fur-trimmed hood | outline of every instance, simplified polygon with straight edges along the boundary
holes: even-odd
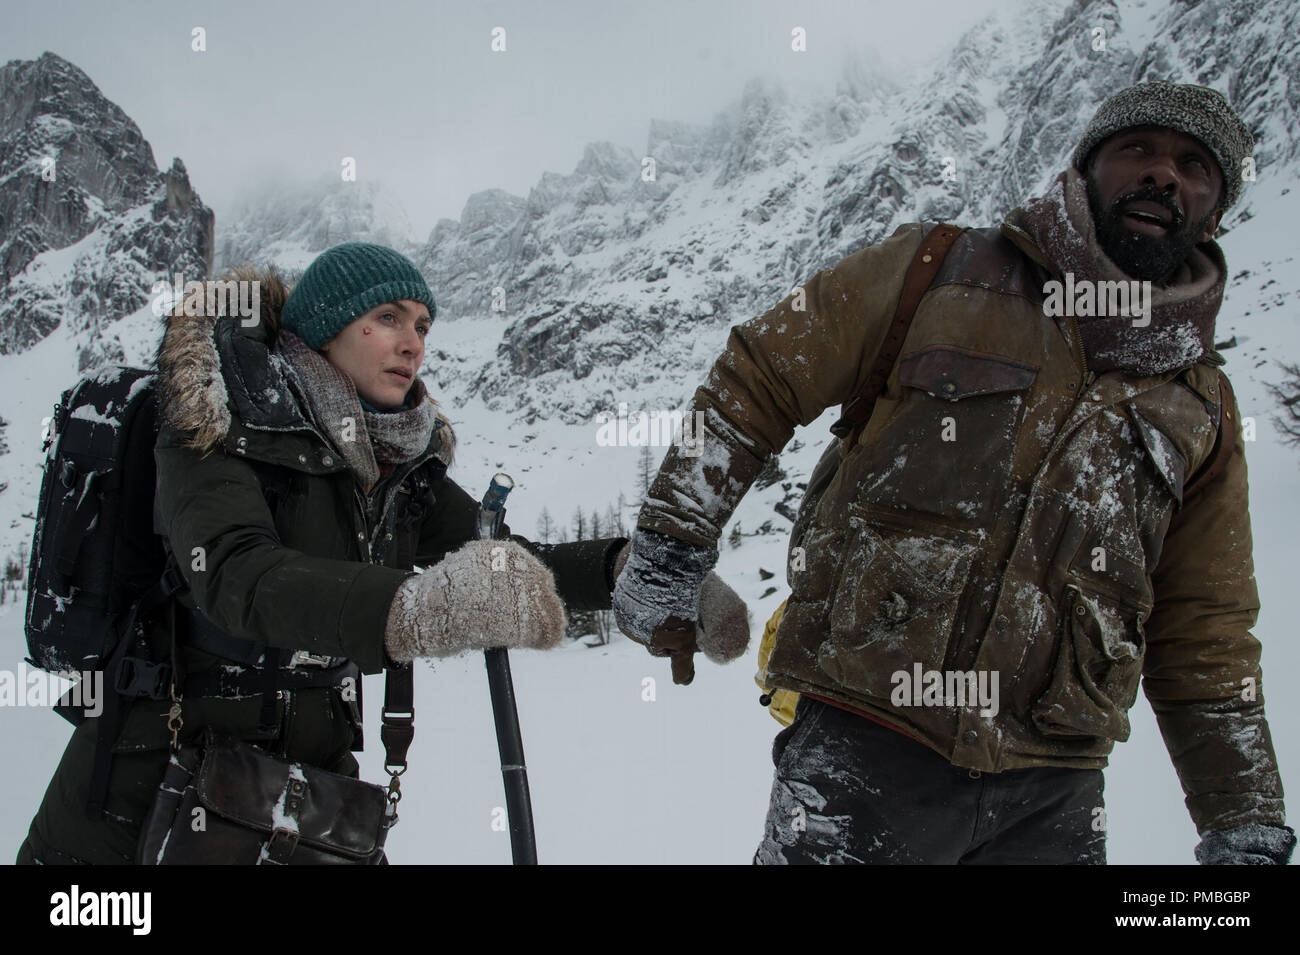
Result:
[[[214,283],[257,282],[258,297],[257,321],[247,325],[241,317],[222,314],[224,302],[197,290],[186,296],[181,306],[163,316],[166,327],[155,358],[162,420],[187,437],[185,444],[201,453],[222,445],[230,431],[233,413],[248,426],[280,430],[310,428],[326,433],[312,417],[302,383],[279,349],[280,317],[291,288],[274,268],[244,267],[230,270]],[[455,438],[449,420],[438,410],[439,427],[434,429],[434,453],[449,466],[454,450]],[[436,403],[418,377],[412,387],[419,388],[429,402]]]

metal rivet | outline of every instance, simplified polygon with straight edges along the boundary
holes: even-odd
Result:
[[[332,465],[333,461],[333,457],[327,454],[322,457],[322,465],[328,466]]]
[[[299,463],[306,463],[307,459],[305,454],[299,454],[298,459]]]
[[[922,256],[922,263],[930,263],[932,260],[932,256],[928,253]]]
[[[978,733],[973,730],[968,730],[964,735],[964,741],[968,744],[975,744],[978,740]]]
[[[945,392],[950,393],[954,392],[956,389],[955,383],[951,382],[945,382],[942,387]]]
[[[1003,614],[999,614],[996,618],[996,624],[999,629],[1003,629],[1009,624],[1009,618]]]
[[[393,533],[389,532],[385,534],[385,540],[391,540],[392,538],[392,534]]]
[[[364,532],[357,532],[357,540],[365,542],[365,536]]]
[[[971,769],[968,774],[970,779],[977,779],[981,778],[982,774],[980,770]]]
[[[1082,616],[1086,614],[1086,608],[1082,605],[1076,605],[1074,613],[1079,616]]]

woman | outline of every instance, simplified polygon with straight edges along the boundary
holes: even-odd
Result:
[[[376,245],[347,242],[316,257],[291,292],[274,272],[236,271],[235,280],[260,282],[261,314],[251,328],[234,318],[170,316],[156,361],[164,422],[157,443],[156,524],[185,586],[167,611],[149,616],[142,633],[153,661],[175,659],[183,679],[180,743],[198,742],[207,728],[227,732],[283,758],[355,777],[362,729],[359,699],[343,673],[379,673],[386,664],[489,646],[551,648],[561,642],[565,610],[608,608],[622,538],[543,546],[523,541],[476,541],[477,502],[445,474],[455,445],[450,427],[418,377],[436,305],[418,269],[398,252]],[[124,705],[102,812],[87,816],[98,719],[77,727],[19,852],[18,863],[133,863],[141,830],[169,761],[168,702],[142,698]]]

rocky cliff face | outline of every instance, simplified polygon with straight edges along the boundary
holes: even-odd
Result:
[[[180,158],[160,173],[151,148],[134,122],[104,96],[81,70],[50,52],[33,61],[12,61],[0,69],[0,355],[22,351],[44,338],[63,320],[74,332],[87,331],[81,365],[120,355],[120,348],[99,336],[100,327],[142,307],[156,278],[179,271],[194,279],[205,277],[213,259],[213,215],[194,193]]]

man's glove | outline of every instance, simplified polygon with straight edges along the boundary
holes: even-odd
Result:
[[[1274,826],[1259,824],[1250,824],[1230,829],[1208,831],[1195,849],[1195,857],[1201,865],[1287,865],[1297,840],[1294,831],[1288,826]]]
[[[390,608],[385,635],[386,652],[396,662],[407,662],[416,657],[446,657],[468,649],[495,647],[549,649],[561,644],[566,628],[565,612],[550,570],[527,550],[510,540],[473,540],[424,572],[406,579],[399,587]]]
[[[697,548],[669,536],[639,529],[616,559],[613,605],[617,624],[626,635],[645,645],[654,656],[670,656],[674,683],[689,684],[694,676],[693,653],[703,650],[709,659],[720,664],[742,656],[748,645],[750,626],[748,610],[737,594],[709,569],[717,562],[717,552]]]

